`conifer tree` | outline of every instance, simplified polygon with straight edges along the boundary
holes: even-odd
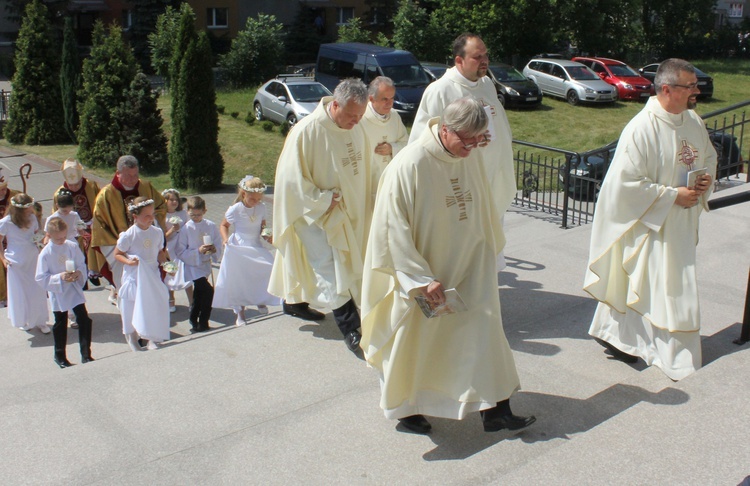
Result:
[[[224,163],[218,143],[218,116],[216,106],[216,97],[213,79],[210,43],[205,32],[201,32],[197,37],[190,41],[182,59],[178,77],[173,80],[174,90],[172,121],[172,136],[169,157],[171,179],[174,185],[200,191],[217,188],[221,184],[224,167]]]
[[[138,72],[126,93],[124,102],[115,112],[113,118],[120,120],[120,150],[122,154],[131,154],[137,158],[143,171],[154,173],[163,172],[168,166],[167,140],[162,128],[163,120],[157,105],[157,95],[152,89],[149,81],[145,74]]]
[[[80,88],[80,66],[74,32],[72,18],[66,16],[64,27],[64,32],[62,52],[62,64],[60,72],[60,86],[64,119],[64,127],[73,144],[77,142],[76,130],[78,129],[79,119],[77,108],[77,93]]]
[[[123,41],[121,29],[115,25],[111,25],[108,35],[102,23],[97,21],[94,27],[91,54],[83,63],[83,84],[79,97],[80,124],[78,134],[79,145],[78,158],[85,165],[96,167],[114,167],[119,156],[123,154],[121,131],[124,124],[121,115],[123,111],[117,109],[125,104],[128,90],[137,72],[137,65],[131,50]]]
[[[39,0],[35,0],[26,7],[18,37],[15,61],[16,70],[12,80],[12,90],[8,121],[4,130],[4,136],[10,143],[41,144],[50,144],[62,142],[67,138],[63,126],[63,111],[60,92],[59,76],[60,56],[50,25],[47,8]]]

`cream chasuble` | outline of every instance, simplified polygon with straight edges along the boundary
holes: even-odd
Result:
[[[502,326],[495,261],[505,241],[482,165],[474,151],[465,159],[455,158],[443,149],[438,137],[439,119],[435,118],[418,141],[407,146],[386,168],[379,186],[366,257],[363,284],[362,347],[369,365],[379,371],[382,388],[381,406],[387,418],[399,418],[415,414],[461,419],[469,413],[493,407],[520,387],[513,357]],[[398,274],[406,274],[416,281],[439,280],[446,289],[455,287],[468,307],[467,311],[430,319],[424,316],[412,297],[420,290],[402,288]]]
[[[384,117],[378,114],[373,108],[371,103],[368,103],[368,107],[360,123],[368,140],[371,150],[373,150],[372,171],[372,175],[375,187],[376,187],[383,170],[396,154],[405,147],[408,141],[408,134],[399,114],[395,110],[391,110],[389,114]],[[392,156],[386,156],[375,154],[374,151],[377,145],[383,142],[388,142],[392,148]]]
[[[491,107],[491,119],[494,124],[494,140],[486,147],[473,150],[480,154],[486,174],[489,178],[493,197],[498,211],[498,217],[502,217],[510,206],[516,194],[517,188],[514,169],[512,145],[512,134],[505,111],[498,99],[496,90],[491,80],[485,76],[475,83],[471,82],[460,74],[456,67],[452,67],[439,79],[426,88],[416,115],[409,138],[409,143],[416,142],[432,117],[441,116],[446,107],[452,102],[460,98],[469,96],[481,101],[483,105]]]
[[[322,229],[333,252],[337,293],[342,294],[350,292],[355,301],[359,303],[364,250],[372,211],[372,206],[369,145],[359,124],[350,130],[339,128],[328,115],[327,106],[334,98],[325,96],[313,113],[301,120],[288,134],[277,165],[274,192],[273,225],[274,245],[277,249],[268,292],[292,303],[305,302],[315,303],[318,293],[316,279],[306,255],[306,250],[295,231],[294,224],[299,220]],[[333,210],[328,211],[335,190],[341,194],[342,200]]]
[[[658,365],[671,379],[680,379],[701,366],[700,339],[700,315],[695,264],[699,215],[705,210],[712,187],[700,199],[699,204],[688,209],[675,205],[678,187],[686,185],[687,171],[706,167],[713,177],[716,172],[717,155],[702,121],[692,109],[676,115],[665,111],[656,97],[651,97],[643,109],[623,130],[613,161],[601,188],[593,224],[589,259],[583,288],[600,302],[590,330],[591,335],[605,340],[625,352],[643,358],[647,364]]]

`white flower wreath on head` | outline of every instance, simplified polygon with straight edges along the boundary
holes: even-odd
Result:
[[[145,207],[149,205],[154,204],[154,200],[152,199],[148,199],[135,204],[129,204],[128,206],[128,210],[131,211],[137,210],[137,209]]]
[[[33,197],[32,200],[28,203],[19,203],[17,202],[13,199],[11,199],[11,205],[16,208],[23,209],[24,209],[28,208],[32,206],[34,202],[34,201]]]
[[[263,193],[266,191],[267,187],[264,183],[262,187],[254,188],[248,187],[248,183],[256,178],[251,175],[247,175],[238,183],[238,187],[242,190],[246,192],[252,192]]]
[[[167,194],[174,194],[178,199],[180,196],[180,195],[179,191],[173,188],[170,188],[163,190],[161,194],[163,196],[161,197],[166,197]]]

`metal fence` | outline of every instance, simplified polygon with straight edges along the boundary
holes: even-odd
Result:
[[[10,91],[0,90],[0,121],[4,121],[8,119],[8,114],[10,99]]]
[[[514,200],[514,206],[547,213],[564,228],[588,223],[592,221],[600,187],[616,149],[617,141],[596,149],[584,152],[575,152],[514,139],[514,156],[517,180],[519,189]],[[744,142],[746,138],[750,139],[750,121],[744,108],[750,105],[749,100],[702,116],[718,156],[717,181],[738,178],[750,156]]]

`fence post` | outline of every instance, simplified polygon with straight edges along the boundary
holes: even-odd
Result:
[[[748,274],[748,284],[746,294],[745,306],[743,320],[743,324],[741,330],[740,338],[732,342],[739,345],[744,344],[750,340],[750,271]]]

